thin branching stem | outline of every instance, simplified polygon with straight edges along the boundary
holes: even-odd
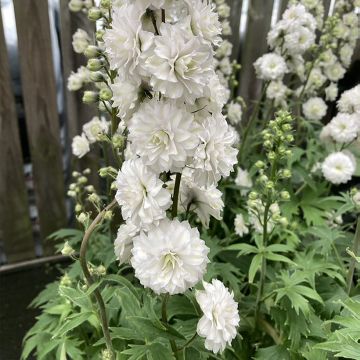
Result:
[[[347,279],[347,293],[350,294],[353,282],[353,277],[356,264],[356,259],[352,258],[350,264]],[[355,234],[353,246],[353,252],[357,257],[360,244],[360,216],[358,216]]]
[[[80,263],[88,286],[94,285],[95,281],[90,273],[87,263],[86,254],[90,238],[93,232],[103,219],[105,213],[117,205],[115,198],[111,203],[104,208],[96,217],[87,229],[82,240],[80,251]],[[115,356],[113,348],[109,329],[104,301],[100,292],[99,289],[95,289],[93,293],[99,308],[99,316],[103,333],[105,340],[107,348],[112,355],[113,360]]]

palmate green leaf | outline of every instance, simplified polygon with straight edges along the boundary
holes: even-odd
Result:
[[[297,266],[296,265],[292,260],[291,260],[285,256],[280,254],[276,254],[271,252],[266,252],[265,254],[265,258],[268,260],[274,261],[283,262]]]
[[[143,341],[144,337],[135,330],[130,328],[122,327],[112,327],[110,328],[111,332],[111,337],[113,338],[117,338],[125,340],[134,341]]]
[[[151,360],[171,360],[175,359],[174,354],[173,356],[172,352],[169,347],[164,345],[160,343],[154,343],[150,344],[149,347],[150,352],[148,355],[148,359]]]
[[[275,345],[266,348],[262,348],[257,351],[254,359],[257,360],[271,360],[269,359],[278,360],[291,360],[290,354],[289,353],[285,346],[281,345]]]
[[[81,309],[90,311],[92,309],[92,305],[90,299],[86,296],[85,296],[83,291],[78,288],[79,289],[77,289],[70,287],[61,286],[60,288],[59,286],[59,291],[60,295],[71,301],[73,304],[79,306]]]
[[[131,345],[133,344],[129,345],[129,349],[127,349],[121,352],[121,354],[128,355],[130,355],[129,356],[128,360],[138,360],[145,359],[147,354],[149,354],[150,350],[148,345]]]
[[[59,282],[55,280],[55,282],[48,284],[45,289],[40,292],[32,301],[29,306],[30,307],[32,308],[39,307],[42,305],[47,304],[53,300],[57,298],[59,286]]]
[[[53,338],[60,337],[64,336],[65,334],[81,325],[82,324],[87,321],[91,323],[91,321],[96,321],[97,319],[94,313],[92,312],[87,311],[85,312],[73,314],[69,316],[66,322],[53,334]]]

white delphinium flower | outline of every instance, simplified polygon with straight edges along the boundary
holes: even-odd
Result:
[[[233,70],[232,65],[229,58],[228,57],[224,57],[219,63],[219,68],[222,73],[226,76],[232,75],[231,74]]]
[[[240,123],[242,116],[242,109],[240,104],[238,103],[232,102],[228,104],[227,109],[227,117],[231,124],[235,125],[239,123]]]
[[[325,83],[327,79],[325,75],[324,75],[319,67],[316,67],[312,69],[309,75],[306,87],[306,90],[310,89],[318,89]]]
[[[104,118],[100,119],[98,118],[100,117],[95,116],[88,122],[83,125],[83,131],[87,138],[90,144],[95,143],[98,139],[99,135],[106,134],[108,134],[107,133],[109,129],[109,124]]]
[[[151,224],[155,224],[166,215],[165,211],[171,206],[171,199],[169,191],[163,187],[163,182],[157,176],[157,175],[144,165],[142,159],[128,160],[123,163],[122,167],[117,176],[116,182],[117,190],[115,197],[121,208],[122,215],[125,221],[130,220],[136,226],[146,226]]]
[[[221,220],[221,215],[224,205],[222,198],[222,192],[214,185],[207,188],[201,187],[197,184],[189,177],[183,175],[181,179],[179,202],[179,207],[182,212],[192,211],[196,214],[203,225],[208,228],[211,216],[218,220]],[[170,189],[174,187],[174,179],[169,184]]]
[[[220,23],[218,19],[218,14],[214,10],[215,6],[210,2],[206,0],[184,0],[188,4],[190,17],[190,23],[191,29],[194,35],[198,35],[202,37],[207,41],[216,45],[220,43],[221,39],[219,35],[221,34],[221,27]]]
[[[170,171],[175,172],[180,171],[185,165],[188,158],[194,154],[197,145],[199,141],[196,132],[196,124],[191,113],[187,112],[185,106],[178,104],[172,100],[162,100],[152,99],[151,101],[142,103],[138,110],[133,116],[129,122],[128,128],[129,132],[128,138],[131,143],[136,154],[140,156],[145,165],[149,166],[156,172]]]
[[[185,30],[179,23],[174,25],[162,23],[160,27],[160,36],[154,37],[154,44],[149,51],[144,53],[143,67],[150,78],[150,85],[153,87],[154,91],[158,91],[167,97],[174,99],[183,97],[187,102],[192,103],[195,99],[204,95],[204,89],[213,73],[212,62],[213,57],[211,45],[202,41],[200,37],[194,36]]]
[[[268,53],[257,59],[254,65],[258,78],[266,80],[277,80],[281,79],[288,70],[286,63],[283,57],[275,53]]]
[[[338,88],[336,83],[330,83],[325,89],[326,100],[329,101],[333,101],[337,98],[338,92]]]
[[[77,29],[77,31],[73,34],[72,41],[73,51],[80,54],[84,52],[90,43],[91,42],[91,38],[90,37],[86,31],[82,29]]]
[[[342,62],[344,66],[348,67],[350,65],[352,56],[354,52],[354,48],[348,44],[346,42],[340,49],[339,53],[340,55],[341,62]]]
[[[316,29],[316,21],[314,17],[308,12],[303,4],[295,4],[286,9],[283,14],[282,19],[288,22],[288,26],[294,26],[294,25],[307,27],[308,28],[313,31]]]
[[[319,137],[320,141],[326,144],[329,143],[333,142],[332,136],[331,135],[330,124],[328,124],[322,128],[320,132]]]
[[[90,82],[90,72],[86,67],[82,66],[80,66],[77,70],[76,72],[71,72],[71,73],[68,79],[67,87],[69,91],[76,91],[80,89],[84,84]]]
[[[130,222],[121,225],[118,230],[116,238],[114,242],[114,249],[117,260],[119,260],[120,264],[128,263],[130,259],[131,255],[131,251],[133,247],[133,239],[138,233],[138,228]]]
[[[337,103],[337,108],[338,106],[339,111],[347,113],[360,113],[360,84],[351,89],[344,92],[343,93]]]
[[[181,222],[177,219],[170,220],[165,218],[156,226],[149,227],[148,233],[140,232],[140,235],[134,238],[133,245],[131,263],[135,271],[135,275],[143,286],[150,288],[157,294],[165,293],[174,294],[184,293],[188,289],[194,286],[202,279],[209,261],[207,256],[209,249],[200,238],[198,230],[190,227],[190,224],[186,221]]]
[[[332,183],[335,184],[347,183],[353,175],[355,171],[356,167],[352,158],[347,154],[343,152],[334,152],[326,157],[326,158],[322,164],[322,172],[325,178]]]
[[[235,139],[234,133],[230,129],[223,115],[221,114],[216,114],[205,119],[201,124],[199,133],[200,143],[196,149],[193,159],[193,161],[189,166],[193,171],[194,180],[201,186],[207,186],[215,184],[223,177],[228,176],[233,169],[233,165],[237,162],[237,156],[238,150],[233,147]]]
[[[119,112],[118,116],[123,119],[128,120],[131,115],[134,111],[138,102],[140,89],[140,82],[128,80],[128,81],[122,79],[118,77],[116,77],[113,84],[110,85],[113,95],[112,99],[113,101],[113,107],[117,107]]]
[[[119,76],[123,79],[131,79],[134,81],[138,76],[138,72],[135,70],[139,63],[139,58],[142,51],[146,50],[148,46],[152,43],[153,34],[142,30],[142,25],[140,20],[143,13],[143,10],[137,2],[132,4],[126,4],[120,7],[115,7],[112,15],[113,17],[111,28],[107,28],[103,37],[105,51],[108,57],[111,69],[118,70]]]
[[[233,46],[229,41],[225,40],[221,42],[219,46],[216,50],[216,56],[219,58],[227,57],[231,55]]]
[[[284,38],[284,45],[287,50],[290,54],[302,54],[312,46],[315,42],[315,33],[307,28],[301,26],[287,33]]]
[[[337,62],[337,58],[334,54],[329,48],[328,50],[327,50],[320,54],[319,59],[320,60],[319,64],[324,67],[331,65],[332,65]]]
[[[90,151],[90,148],[89,143],[85,135],[85,134],[80,135],[82,136],[78,135],[73,138],[72,145],[72,152],[76,157],[81,158],[85,155]]]
[[[240,167],[238,167],[237,170],[237,175],[235,179],[235,184],[243,188],[250,189],[253,185],[250,175],[248,171],[243,169]]]
[[[221,23],[222,33],[222,35],[226,36],[230,36],[232,34],[232,30],[230,24],[231,23],[227,20],[223,20]]]
[[[324,72],[327,77],[330,81],[337,81],[341,79],[344,75],[346,71],[344,67],[339,63],[341,62],[336,62],[336,63],[325,67],[324,70]]]
[[[197,326],[197,331],[198,335],[205,338],[205,348],[216,353],[224,351],[227,344],[231,345],[231,341],[237,336],[237,329],[240,319],[238,311],[238,305],[234,299],[234,294],[227,289],[222,282],[214,278],[211,283],[203,282],[204,291],[196,290],[196,299],[204,315],[200,319]]]
[[[249,233],[249,230],[245,223],[245,222],[244,218],[242,214],[237,214],[234,220],[234,223],[235,233],[241,237],[245,236],[243,235]]]
[[[330,122],[328,125],[329,127],[331,137],[338,143],[349,143],[353,141],[357,136],[359,132],[360,120],[356,114],[338,113]]]
[[[274,100],[276,106],[281,104],[285,106],[286,104],[286,96],[289,91],[289,90],[284,84],[282,81],[271,81],[268,86],[266,90],[266,98]]]
[[[317,121],[317,120],[321,120],[325,115],[327,110],[327,106],[321,97],[312,97],[305,102],[302,107],[303,113],[306,119]]]

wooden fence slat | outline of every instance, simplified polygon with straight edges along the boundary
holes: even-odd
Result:
[[[257,80],[253,64],[256,59],[267,52],[267,41],[266,43],[267,34],[270,28],[271,17],[273,5],[273,0],[250,0],[248,16],[248,23],[245,38],[242,45],[243,47],[240,56],[240,63],[242,67],[240,75],[239,90],[240,94],[248,105],[252,105],[248,101],[258,98],[261,81]]]
[[[18,121],[16,111],[10,75],[10,69],[3,27],[1,12],[0,13],[0,145],[0,162],[1,166],[0,177],[0,238],[2,238],[8,262],[12,262],[24,260],[34,257],[34,244],[32,236],[32,230],[29,215],[29,207],[23,167],[21,147],[19,137]]]
[[[82,130],[82,125],[90,120],[93,116],[97,115],[96,108],[82,103],[82,91],[72,92],[68,91],[67,86],[67,80],[72,71],[76,71],[81,65],[86,66],[87,61],[84,55],[77,54],[73,51],[72,44],[72,36],[79,27],[90,34],[94,34],[94,24],[88,20],[86,14],[79,12],[71,12],[68,7],[68,0],[60,0],[60,24],[61,30],[60,34],[62,53],[62,61],[64,80],[64,91],[66,102],[66,114],[68,130],[67,137],[67,141],[70,147],[74,136],[80,134]],[[93,151],[77,162],[76,170],[89,168],[93,171],[89,178],[90,183],[98,188],[99,180],[97,173],[99,166],[99,154]]]
[[[51,246],[48,242],[44,242],[45,238],[54,231],[65,225],[66,221],[64,197],[64,186],[61,149],[59,137],[59,119],[56,100],[56,90],[51,43],[48,7],[47,0],[36,0],[32,1],[14,0],[14,6],[17,28],[21,77],[26,119],[34,177],[36,200],[39,213],[40,231],[46,254],[52,253]]]

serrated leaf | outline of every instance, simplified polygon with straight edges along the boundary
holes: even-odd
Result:
[[[253,281],[257,271],[260,269],[262,261],[263,255],[264,254],[258,254],[254,256],[251,262],[249,269],[249,283],[253,283]]]

